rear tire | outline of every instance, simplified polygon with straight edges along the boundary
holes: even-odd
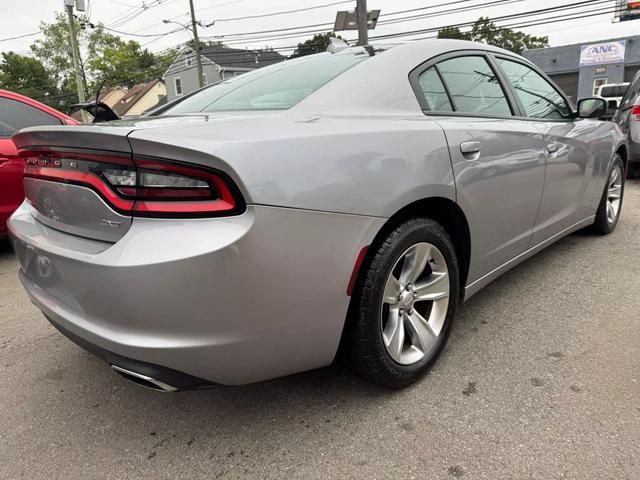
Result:
[[[400,388],[415,382],[427,372],[444,348],[450,331],[459,297],[459,270],[454,246],[445,230],[438,223],[426,218],[417,218],[406,221],[391,231],[373,253],[369,263],[365,266],[354,294],[348,346],[354,366],[359,374],[369,381],[388,388]]]
[[[624,175],[624,164],[619,154],[615,154],[610,172],[608,176],[594,222],[590,229],[591,232],[599,235],[605,235],[611,233],[615,229],[618,222],[622,207],[625,180]]]

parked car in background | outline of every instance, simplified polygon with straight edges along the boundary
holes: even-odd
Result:
[[[621,129],[628,143],[629,171],[629,176],[637,176],[640,172],[640,71],[633,78],[626,90],[612,119]]]
[[[11,137],[19,129],[32,126],[47,125],[74,125],[79,123],[70,117],[44,104],[22,95],[4,90],[0,90],[0,237],[6,236],[7,230],[6,223],[8,218],[24,199],[24,194],[22,178],[24,167],[24,162],[19,156]]]
[[[614,115],[629,85],[629,82],[625,82],[621,83],[602,84],[598,89],[597,96],[603,98],[607,103],[607,111],[603,119],[611,119]]]
[[[597,94],[597,96],[604,98],[607,103],[608,109],[617,109],[630,83],[628,82],[624,82],[622,83],[604,84],[599,87]]]
[[[329,365],[341,344],[362,376],[386,387],[400,387],[420,379],[444,349],[458,305],[506,271],[562,237],[584,227],[603,235],[615,230],[622,206],[626,145],[616,125],[598,120],[607,107],[601,98],[582,99],[576,108],[547,76],[524,58],[497,47],[456,40],[423,40],[391,47],[356,47],[289,60],[211,85],[145,118],[74,127],[53,126],[24,129],[13,138],[27,161],[24,178],[27,201],[9,220],[10,233],[20,264],[20,278],[32,301],[64,335],[106,360],[117,372],[140,384],[166,391],[216,384],[249,383]]]

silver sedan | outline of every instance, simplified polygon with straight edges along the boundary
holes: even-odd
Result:
[[[331,364],[340,345],[363,377],[387,387],[401,387],[419,379],[435,361],[447,341],[457,306],[504,272],[565,235],[585,227],[598,234],[611,233],[619,222],[627,158],[626,143],[615,124],[596,120],[606,107],[601,99],[583,99],[576,108],[542,72],[521,57],[490,46],[452,40],[425,40],[387,48],[357,47],[290,60],[227,80],[186,96],[147,117],[97,126],[30,128],[13,137],[25,160],[25,202],[9,221],[10,235],[21,266],[19,277],[33,301],[53,325],[72,340],[105,359],[119,373],[140,384],[165,391],[254,382]]]

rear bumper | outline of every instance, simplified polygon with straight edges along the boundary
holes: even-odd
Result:
[[[334,359],[349,303],[346,289],[360,247],[369,243],[384,219],[280,208],[251,206],[243,215],[218,219],[186,220],[136,219],[125,236],[114,244],[80,238],[47,227],[34,219],[24,204],[9,221],[10,235],[21,265],[20,275],[24,286],[33,301],[58,328],[101,350],[121,357],[170,369],[214,383],[225,384],[250,383],[327,365]]]
[[[161,382],[165,385],[173,387],[176,390],[191,390],[210,387],[212,383],[172,369],[124,357],[115,353],[104,349],[97,345],[91,343],[67,330],[51,318],[47,317],[50,323],[61,333],[79,346],[102,359],[110,365],[146,376]]]

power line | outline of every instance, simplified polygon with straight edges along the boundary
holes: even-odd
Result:
[[[597,13],[577,12],[570,16],[562,15],[558,15],[554,17],[549,17],[544,19],[528,20],[523,23],[519,23],[517,22],[502,26],[502,28],[525,28],[529,26],[552,24],[578,20],[584,18],[591,18],[615,12],[615,9],[611,10],[609,6],[609,9],[600,7],[600,9],[595,11]],[[176,70],[171,73],[175,74],[192,69],[194,67],[188,67]],[[242,60],[235,64],[255,64],[255,61],[246,61]],[[412,38],[408,41],[416,41],[428,38],[433,38],[435,37]],[[296,48],[293,46],[289,47],[280,47],[274,50]],[[70,96],[74,96],[71,94],[66,94],[59,97]],[[46,98],[50,99],[55,98],[52,96]]]
[[[224,6],[230,5],[232,4],[239,3],[246,0],[233,0],[228,2],[201,9],[196,12],[198,14],[202,11],[206,10],[210,10]],[[191,13],[184,13],[186,14],[182,14],[172,17],[168,18],[171,20],[182,17],[191,15],[189,14]]]
[[[501,28],[507,28],[511,29],[518,28],[526,28],[532,26],[543,25],[571,21],[584,18],[591,18],[608,14],[615,13],[617,9],[607,10],[611,7],[600,7],[599,9],[592,11],[583,11],[574,13],[573,16],[560,15],[553,17],[548,17],[544,19],[537,19],[527,20],[522,23],[517,22],[498,26]],[[408,41],[416,41],[437,38],[436,36],[429,36],[425,37],[421,37],[412,39],[408,39]],[[433,29],[432,33],[436,31]]]
[[[319,5],[296,9],[290,10],[280,11],[263,14],[243,16],[244,17],[221,18],[214,20],[217,22],[221,22],[236,21],[250,19],[262,18],[276,16],[308,11],[310,10],[319,9],[342,4],[352,4],[354,0],[344,0],[335,2]]]
[[[239,21],[243,20],[270,17],[308,11],[310,10],[319,9],[342,4],[353,3],[353,0],[343,0],[335,2],[329,3],[296,9],[279,11],[262,14],[244,16],[242,17],[220,18],[215,19],[215,23],[222,22]],[[204,9],[199,10],[196,14],[204,10],[217,8],[244,0],[236,0],[234,1],[217,5]],[[189,14],[183,14],[169,18],[172,19],[186,16]],[[153,27],[152,25],[139,29],[142,30]],[[463,0],[467,2],[472,0]]]
[[[229,45],[236,45],[241,43],[254,42],[262,42],[289,39],[326,32],[323,28],[310,30],[287,33],[268,35],[254,36],[246,38],[232,39],[224,42]],[[531,11],[511,14],[492,18],[493,21],[516,18],[523,16],[533,16],[542,14],[548,12],[568,10],[589,5],[595,5],[613,1],[611,0],[589,0],[571,4],[568,4]],[[384,35],[372,36],[371,39],[380,38],[392,38],[395,36],[407,36],[413,33],[418,34],[440,29],[442,26],[430,28],[398,33]],[[466,27],[473,26],[476,20],[448,26]],[[402,17],[402,21],[412,21],[416,16]],[[514,0],[496,0],[495,5],[505,2]],[[224,39],[226,36],[207,37],[207,38]],[[443,12],[434,12],[433,17]],[[474,6],[478,8],[485,6],[485,4]],[[398,23],[399,19],[394,19],[394,23]]]
[[[105,30],[123,35],[139,37],[160,37],[175,33],[177,32],[187,30],[183,27],[170,31],[152,34],[140,34],[123,32],[118,30],[102,26],[101,28]]]
[[[0,39],[0,42],[2,42],[14,40],[23,38],[37,35],[43,32],[40,30],[37,32],[31,33],[18,36]]]
[[[525,1],[526,0],[494,0],[489,2],[485,2],[481,4],[435,12],[432,12],[427,14],[415,15],[394,19],[379,21],[377,25],[382,25],[396,23],[405,22],[462,12],[467,12],[482,8]],[[221,35],[208,38],[231,38],[232,40],[236,37],[243,37],[242,39],[238,39],[237,43],[254,40],[254,35],[259,35],[267,33],[272,33],[296,30],[303,28],[326,27],[333,26],[333,23],[321,23],[302,26],[252,32],[248,32],[233,34]],[[290,34],[283,34],[281,38],[287,38],[286,35],[291,38],[308,34],[322,33],[326,29],[321,29],[309,30],[302,32],[294,32],[298,35]],[[449,4],[454,4],[465,3],[472,0],[460,0]],[[255,37],[256,40],[261,40],[270,39],[268,37]],[[435,7],[444,6],[444,4],[440,4],[433,7],[426,7],[430,9]],[[393,15],[400,12],[391,12],[386,15]]]
[[[589,0],[566,5],[568,4],[554,7],[550,7],[526,12],[522,12],[490,18],[489,20],[493,22],[516,19],[525,17],[541,15],[545,13],[550,13],[560,11],[569,10],[581,7],[607,3],[611,3],[612,0]],[[407,36],[415,34],[426,33],[438,30],[443,27],[430,27],[432,28],[420,29],[406,32],[381,35],[370,38],[375,39],[393,38],[399,36]],[[445,26],[461,28],[472,26],[475,24],[475,21],[470,21]]]

